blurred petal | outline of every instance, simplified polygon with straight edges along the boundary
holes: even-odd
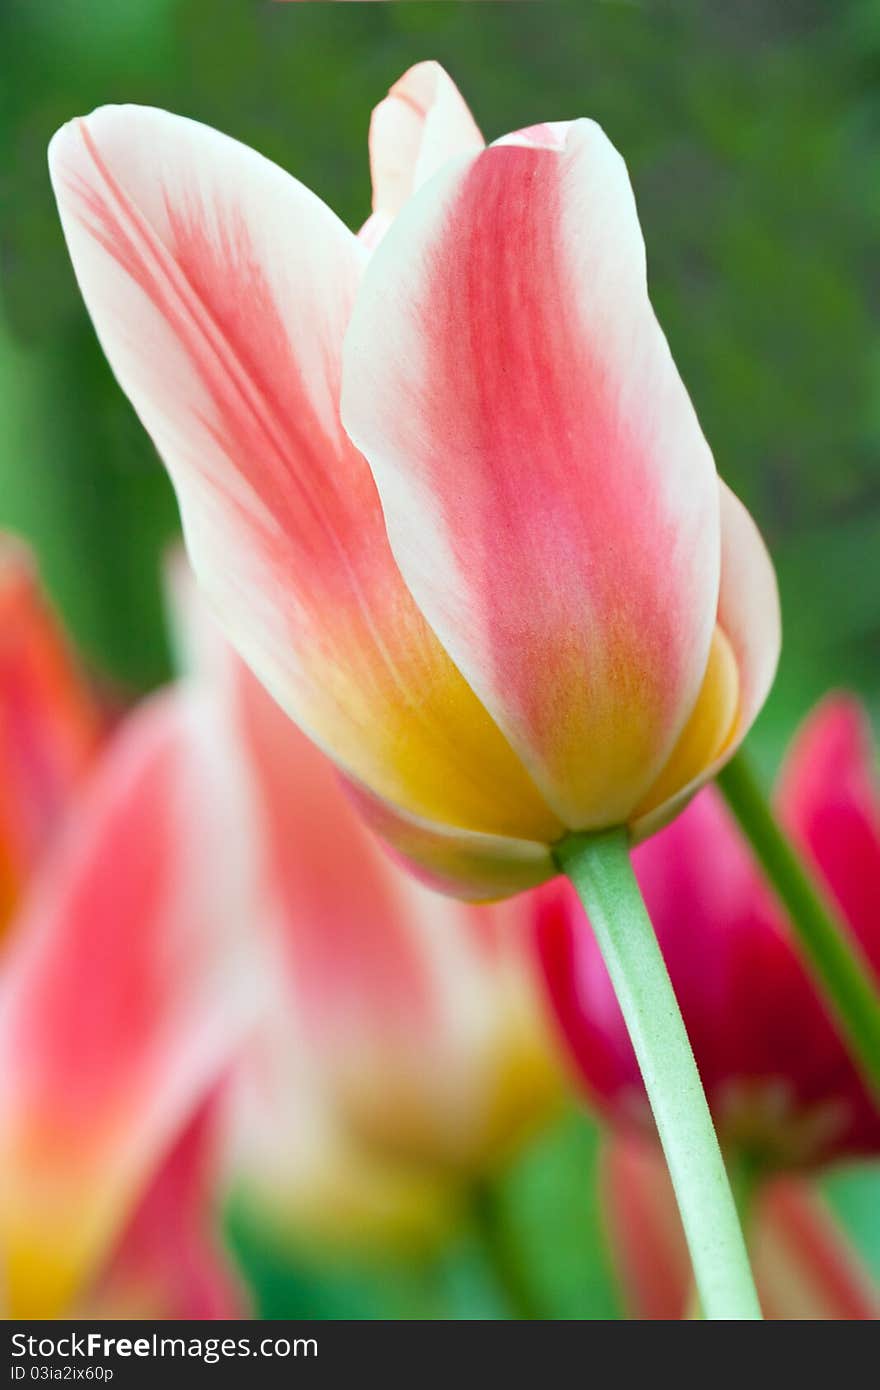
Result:
[[[394,553],[412,592],[454,661],[506,734],[557,815],[569,826],[586,828],[625,820],[664,766],[701,690],[718,602],[720,552],[717,479],[712,458],[647,298],[643,244],[625,166],[597,126],[580,120],[569,129],[565,151],[504,144],[448,166],[407,204],[368,265],[346,338],[342,409],[346,428],[368,458],[378,484]]]
[[[301,1030],[297,1064],[337,1112],[337,1123],[396,1166],[419,1161],[436,1168],[473,1169],[494,1160],[545,1119],[559,1095],[559,1069],[541,1007],[528,909],[525,899],[480,909],[427,891],[400,870],[364,826],[334,768],[294,726],[226,644],[179,564],[172,571],[172,600],[184,661],[216,691],[224,691],[230,726],[228,745],[243,752],[251,794],[240,810],[260,842],[267,907],[262,938],[273,962],[268,971],[282,997],[278,1010]]]
[[[600,1198],[605,1216],[613,1260],[629,1317],[641,1320],[680,1320],[685,1314],[691,1286],[691,1265],[669,1177],[659,1150],[648,1142],[609,1135],[603,1152],[600,1173]]]
[[[391,88],[388,95],[373,111],[370,128],[370,160],[373,188],[373,215],[360,233],[369,246],[376,245],[403,205],[416,190],[454,156],[483,149],[484,141],[465,102],[451,78],[437,62],[427,61],[412,66]]]
[[[283,706],[347,771],[404,810],[470,829],[549,839],[560,829],[507,744],[435,638],[407,590],[392,558],[371,473],[340,427],[338,412],[341,343],[366,251],[315,195],[259,155],[202,125],[147,108],[107,108],[63,128],[54,139],[49,159],[68,243],[81,288],[108,357],[170,470],[179,498],[191,560],[231,638]]]
[[[99,766],[26,906],[0,985],[0,1247],[11,1316],[57,1317],[96,1276],[147,1185],[196,1105],[222,1074],[259,1006],[239,937],[247,916],[243,895],[246,828],[227,815],[223,761],[217,757],[218,733],[207,708],[189,692],[178,691],[152,700],[123,724]]]
[[[0,933],[4,928],[26,882],[62,816],[98,745],[99,716],[84,680],[76,668],[57,621],[41,591],[33,562],[24,546],[0,534]]]
[[[783,1179],[767,1183],[758,1193],[749,1224],[749,1242],[764,1315],[773,1320],[875,1320],[880,1314],[880,1297],[861,1261],[812,1185],[803,1180]],[[605,1148],[601,1184],[613,1255],[630,1317],[667,1320],[684,1317],[691,1294],[691,1277],[685,1242],[671,1185],[659,1148],[649,1143],[613,1137]]]
[[[776,799],[782,820],[819,870],[880,980],[880,803],[871,730],[863,710],[857,700],[841,695],[829,697],[810,715],[794,739],[780,779]]]
[[[558,1069],[541,1012],[523,905],[508,902],[481,910],[429,892],[399,870],[362,823],[331,764],[297,730],[241,663],[231,654],[236,739],[248,752],[254,783],[253,821],[265,851],[265,875],[275,907],[290,1008],[297,1013],[316,1068],[357,1133],[397,1161],[470,1168],[485,1162],[544,1119],[559,1090]]]
[[[767,1187],[756,1218],[753,1241],[755,1271],[767,1318],[784,1320],[876,1320],[880,1315],[880,1295],[864,1265],[814,1187],[802,1180],[781,1180]]]
[[[285,962],[279,961],[279,994],[258,1037],[247,1048],[236,1076],[229,1170],[232,1196],[265,1233],[267,1240],[284,1245],[314,1240],[324,1252],[335,1247],[374,1250],[376,1244],[410,1254],[419,1253],[445,1239],[459,1217],[460,1191],[434,1168],[391,1162],[372,1147],[358,1142],[344,1118],[335,1110],[331,1093],[316,1069],[284,985]]]
[[[205,1320],[241,1318],[247,1315],[247,1299],[220,1239],[220,1215],[217,1202],[220,1175],[219,1160],[222,1125],[217,1112],[222,1106],[221,1096],[212,1095],[202,1104],[168,1153],[142,1198],[95,1291],[88,1297],[83,1315],[94,1317]]]

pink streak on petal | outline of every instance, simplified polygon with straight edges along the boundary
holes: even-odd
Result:
[[[135,1316],[168,1319],[209,1320],[242,1318],[248,1315],[248,1300],[220,1239],[219,1182],[218,1161],[222,1124],[218,1112],[222,1107],[222,1095],[213,1094],[200,1105],[170,1150],[144,1193],[87,1307],[93,1316]]]

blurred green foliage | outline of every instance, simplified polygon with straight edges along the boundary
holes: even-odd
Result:
[[[433,56],[450,68],[489,138],[534,121],[588,114],[600,121],[628,160],[645,229],[654,301],[724,476],[754,511],[774,552],[782,586],[786,644],[779,681],[754,739],[767,770],[776,763],[793,721],[830,685],[851,684],[880,715],[880,343],[877,331],[880,104],[880,3],[876,0],[672,3],[564,3],[275,4],[259,0],[5,0],[0,10],[0,271],[0,526],[16,528],[36,545],[51,589],[94,667],[134,690],[159,682],[167,672],[157,558],[178,524],[164,472],[101,356],[71,274],[46,175],[45,147],[56,126],[100,103],[128,100],[160,105],[217,125],[289,168],[356,226],[370,209],[365,137],[371,107],[409,63]],[[539,1287],[559,1316],[610,1316],[615,1307],[590,1192],[590,1141],[555,1135],[537,1166],[517,1168],[515,1214]],[[266,1312],[375,1316],[375,1284],[350,1271],[292,1270],[236,1228],[239,1245],[258,1274]],[[499,1295],[473,1251],[461,1250],[446,1270],[426,1272],[418,1306],[427,1308],[444,1278],[448,1306],[497,1315]],[[875,1173],[832,1182],[833,1198],[876,1264],[880,1250]],[[399,1277],[386,1269],[377,1284],[398,1311]],[[580,1184],[564,1166],[587,1143]],[[572,1224],[571,1192],[589,1204]]]

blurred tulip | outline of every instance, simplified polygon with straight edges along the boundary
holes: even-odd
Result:
[[[56,620],[39,585],[27,548],[10,537],[0,535],[0,934],[1,938],[23,891],[97,749],[101,723],[95,703],[70,654]]]
[[[390,861],[363,828],[331,766],[291,724],[232,652],[185,583],[180,628],[197,671],[130,714],[110,739],[25,894],[0,978],[0,1257],[7,1307],[12,1316],[56,1316],[74,1310],[120,1315],[221,1317],[241,1310],[244,1301],[218,1242],[215,1207],[231,1183],[276,1227],[334,1241],[423,1244],[447,1230],[467,1185],[485,1175],[554,1110],[561,1080],[540,1007],[530,926],[513,903],[483,909],[434,897]],[[336,861],[340,834],[346,862]]]
[[[754,1268],[765,1317],[781,1320],[873,1320],[880,1316],[880,1298],[867,1271],[812,1185],[803,1179],[784,1178],[770,1182],[759,1195],[749,1224]],[[600,1187],[613,1256],[629,1315],[644,1320],[673,1320],[688,1316],[692,1295],[690,1263],[671,1184],[657,1148],[632,1136],[615,1138],[606,1148]]]
[[[780,622],[773,569],[751,517],[722,483],[647,297],[644,247],[625,165],[596,124],[583,120],[522,130],[486,150],[461,97],[437,64],[422,64],[405,75],[377,110],[370,133],[375,212],[359,240],[305,187],[254,152],[200,124],[146,107],[105,107],[62,128],[49,150],[53,182],[75,271],[107,356],[163,457],[176,486],[193,566],[230,638],[283,707],[350,778],[362,812],[421,874],[446,891],[474,898],[500,897],[553,875],[552,847],[566,832],[628,824],[637,839],[657,828],[735,751],[766,695],[777,661]]]
[[[228,746],[241,754],[241,806],[262,852],[259,873],[264,899],[251,928],[265,949],[277,1006],[242,1067],[240,1099],[244,1119],[237,1126],[237,1170],[252,1199],[320,1235],[368,1234],[420,1239],[448,1212],[449,1192],[487,1175],[554,1112],[560,1096],[560,1070],[537,990],[537,961],[524,902],[516,901],[478,907],[435,895],[398,868],[362,824],[332,764],[294,727],[208,620],[192,585],[178,574],[175,589],[180,642],[207,687],[224,698],[229,724]]]
[[[71,1311],[100,1283],[125,1242],[127,1229],[155,1183],[164,1192],[181,1160],[174,1153],[193,1116],[230,1067],[257,1009],[242,930],[251,898],[244,896],[242,827],[228,818],[211,708],[193,689],[179,689],[153,699],[125,720],[99,760],[23,900],[0,976],[0,1279],[10,1316],[51,1317]],[[166,1231],[167,1288],[181,1285],[179,1232]],[[130,1247],[126,1271],[133,1274],[136,1250]]]
[[[811,1165],[850,1155],[880,1153],[880,1117],[802,963],[783,915],[718,793],[709,788],[670,826],[634,854],[635,867],[679,1001],[722,1144],[768,1168]],[[775,798],[781,821],[812,865],[849,926],[853,940],[880,981],[880,797],[874,778],[870,731],[856,701],[836,695],[819,706],[794,739]],[[565,884],[553,884],[537,898],[541,948],[550,994],[574,1064],[590,1095],[617,1124],[651,1127],[648,1107],[635,1058],[596,943],[580,924],[580,905]]]

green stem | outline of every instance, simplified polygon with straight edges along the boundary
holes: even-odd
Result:
[[[496,1186],[490,1179],[474,1184],[471,1196],[471,1208],[473,1224],[487,1262],[513,1318],[519,1320],[539,1320],[544,1316],[525,1277],[521,1258],[513,1242]]]
[[[748,1249],[756,1196],[764,1175],[762,1167],[750,1154],[742,1153],[732,1155],[728,1154],[727,1172],[740,1224]],[[693,1283],[683,1315],[683,1320],[703,1320],[702,1306],[697,1287]]]
[[[880,997],[858,948],[834,912],[821,889],[778,824],[744,752],[740,751],[717,776],[718,785],[786,912],[819,987],[835,1015],[854,1058],[870,1088],[880,1097]]]
[[[625,830],[594,835],[572,834],[557,847],[556,860],[572,882],[585,907],[610,974],[639,1063],[676,1194],[705,1317],[714,1320],[754,1320],[761,1316],[744,1242],[724,1164],[693,1055],[667,971],[630,862]]]

